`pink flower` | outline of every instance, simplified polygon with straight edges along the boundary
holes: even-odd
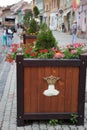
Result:
[[[57,50],[57,48],[53,47],[52,50],[54,52],[58,51]]]
[[[60,53],[55,53],[54,58],[64,58],[64,54]]]
[[[71,54],[74,54],[78,52],[75,50],[71,50]]]

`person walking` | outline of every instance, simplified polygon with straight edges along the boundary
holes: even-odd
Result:
[[[75,43],[76,41],[77,35],[76,37],[77,29],[77,22],[75,20],[72,25],[72,43]]]
[[[7,41],[7,45],[9,48],[12,44],[12,41],[13,33],[10,28],[8,28],[6,29]]]
[[[5,50],[6,49],[7,41],[6,28],[3,28],[2,33],[3,33],[2,36],[2,42],[3,50]]]

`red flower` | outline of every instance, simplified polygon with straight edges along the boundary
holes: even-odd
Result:
[[[12,63],[13,61],[12,57],[11,59],[10,57],[9,62]]]
[[[19,46],[19,45],[15,43],[11,45],[13,46],[12,47],[18,48]]]
[[[48,53],[48,50],[47,49],[43,49],[43,50],[38,51],[41,53]]]
[[[11,63],[13,62],[13,58],[12,58],[11,54],[8,54],[6,57],[6,61],[7,61]]]
[[[35,58],[36,54],[35,52],[31,52],[30,54],[33,58],[34,56]]]
[[[15,48],[10,49],[13,51],[11,52],[16,52],[17,49]]]
[[[32,51],[32,48],[27,48],[25,51],[26,55],[27,54]]]

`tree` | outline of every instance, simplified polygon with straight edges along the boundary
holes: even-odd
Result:
[[[23,19],[23,23],[25,27],[29,27],[30,23],[30,21],[33,15],[31,10],[30,12],[29,10],[29,12],[25,14]]]
[[[39,11],[38,7],[36,6],[35,5],[33,9],[34,17],[37,18],[40,12]]]
[[[28,32],[28,34],[35,33],[37,33],[39,29],[39,25],[38,24],[35,20],[35,19],[32,18],[30,21],[30,26]]]

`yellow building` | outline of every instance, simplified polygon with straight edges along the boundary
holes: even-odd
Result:
[[[44,0],[44,8],[43,21],[44,22],[49,26],[50,24],[50,0]]]

